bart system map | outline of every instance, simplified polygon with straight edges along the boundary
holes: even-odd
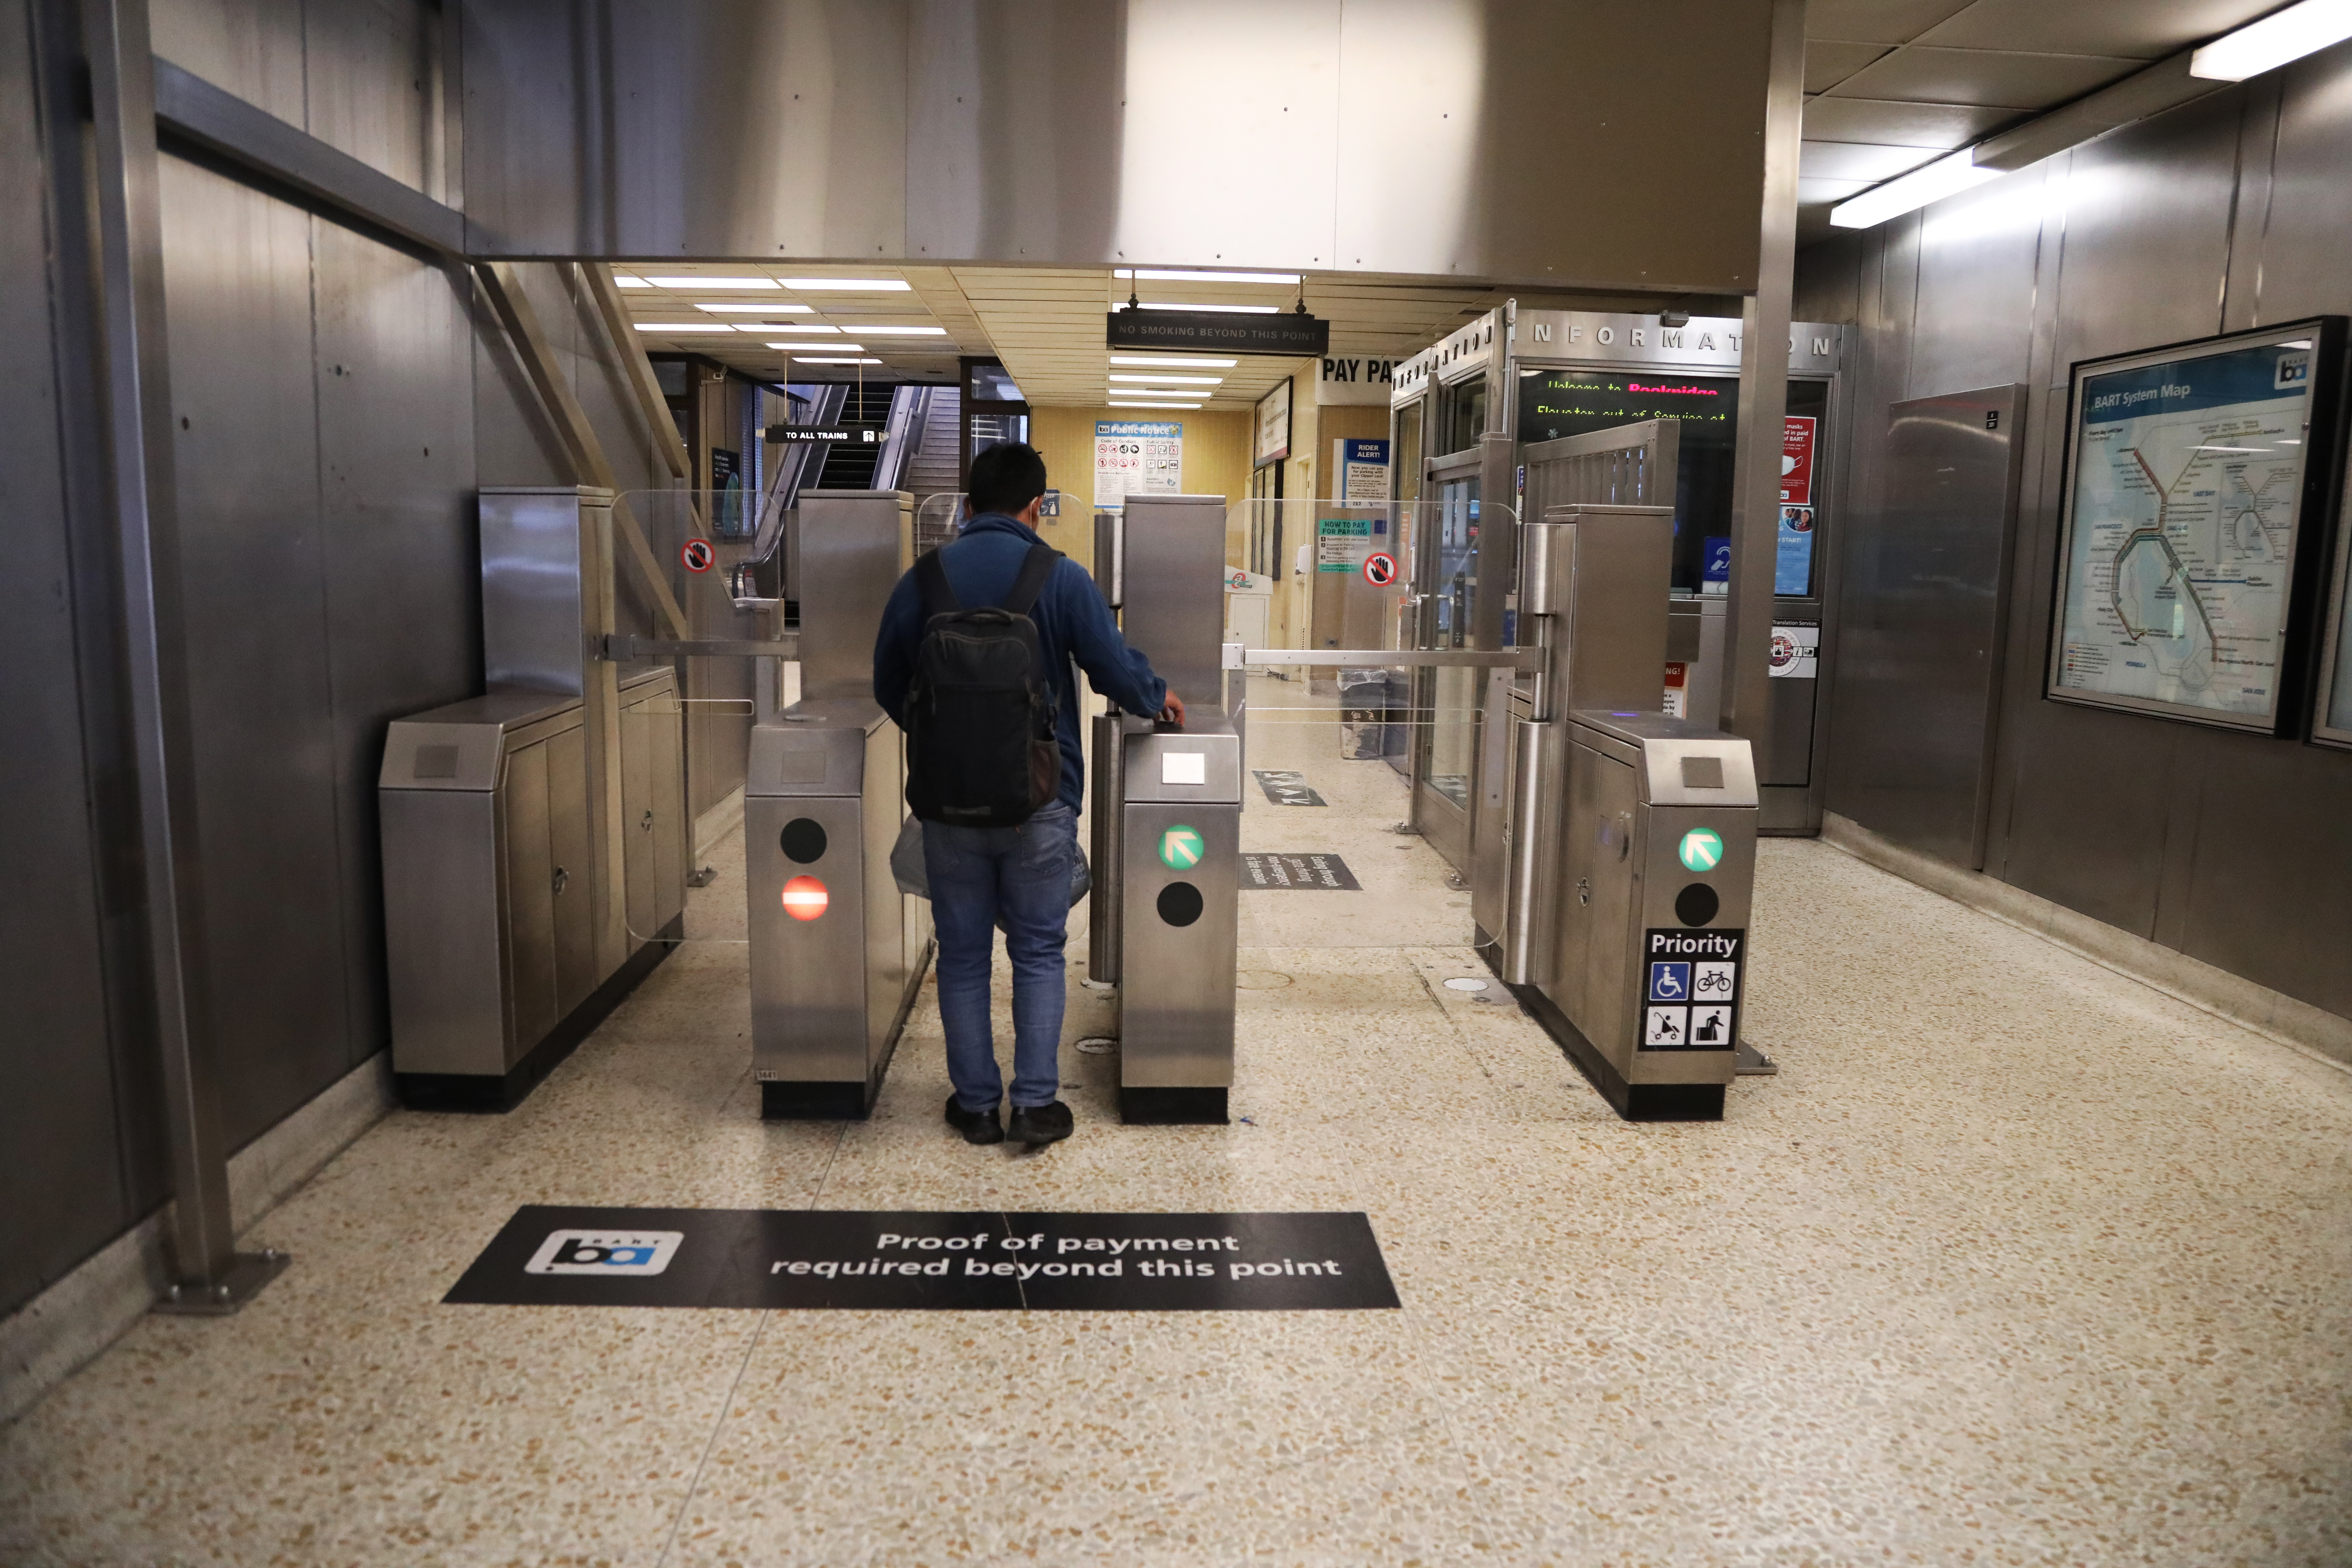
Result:
[[[2226,722],[2268,721],[2277,710],[2305,447],[2314,345],[2309,341],[2252,347],[2084,376],[2080,397],[2053,694],[2170,708]]]

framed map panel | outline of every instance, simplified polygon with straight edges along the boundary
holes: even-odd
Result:
[[[2332,507],[2343,320],[2330,317],[2074,365],[2054,616],[2044,694],[2054,700],[2107,707],[2269,734],[2299,721],[2326,518]]]

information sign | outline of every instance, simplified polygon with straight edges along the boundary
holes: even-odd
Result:
[[[1737,1047],[1745,930],[1666,928],[1645,931],[1642,1050],[1729,1051]]]
[[[1288,457],[1290,451],[1292,416],[1291,382],[1286,378],[1265,395],[1255,406],[1253,420],[1253,468],[1261,468]]]
[[[1813,554],[1815,510],[1810,506],[1783,505],[1780,509],[1775,570],[1775,595],[1786,596],[1806,596],[1811,593]]]
[[[1096,423],[1095,457],[1095,505],[1101,508],[1122,509],[1128,495],[1181,494],[1182,488],[1183,424],[1180,421],[1101,421]]]
[[[1772,678],[1812,679],[1818,676],[1819,628],[1818,624],[1781,624],[1773,626],[1768,655],[1768,676]]]
[[[1129,1214],[595,1208],[529,1205],[518,1210],[444,1298],[445,1304],[721,1309],[1026,1310],[1270,1310],[1394,1309],[1400,1304],[1369,1221],[1362,1213]]]
[[[1318,519],[1317,566],[1318,573],[1345,574],[1360,570],[1370,557],[1373,521],[1369,517]]]
[[[2298,575],[2312,569],[2305,515],[2321,516],[2329,501],[2324,487],[2335,437],[2333,385],[2341,352],[2340,321],[2307,321],[2074,366],[2056,607],[2045,691],[2050,698],[2265,732],[2287,722],[2282,694],[2296,678]]]
[[[1806,416],[1789,416],[1784,418],[1784,440],[1781,465],[1780,500],[1783,504],[1803,507],[1811,506],[1818,417]]]
[[[1242,889],[1255,890],[1360,890],[1360,883],[1340,856],[1312,851],[1308,853],[1244,853],[1242,857]]]

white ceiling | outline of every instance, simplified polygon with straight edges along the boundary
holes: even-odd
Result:
[[[2021,120],[2131,75],[2153,61],[2230,30],[2278,7],[2283,0],[1811,0],[1807,14],[1805,138],[1799,181],[1800,243],[1828,232],[1827,212],[1835,203]]]

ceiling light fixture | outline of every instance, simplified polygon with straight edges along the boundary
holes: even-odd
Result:
[[[765,346],[775,350],[791,351],[812,347],[821,347],[827,351],[864,352],[864,344],[850,342],[829,342],[820,345],[784,342],[770,342]]]
[[[670,334],[718,333],[730,333],[734,329],[726,323],[711,322],[635,322],[636,330],[642,332]]]
[[[1832,226],[1846,228],[1866,228],[2001,176],[2005,171],[1974,165],[1970,150],[1964,149],[1911,173],[1887,182],[1833,207],[1829,217]]]
[[[1147,401],[1112,397],[1108,400],[1108,406],[1119,407],[1169,408],[1199,410],[1203,405],[1198,402]]]
[[[1223,378],[1220,376],[1189,376],[1160,374],[1132,374],[1113,372],[1107,378],[1111,382],[1133,382],[1158,384],[1175,384],[1213,386],[1221,384]]]
[[[794,302],[762,301],[759,302],[716,302],[698,303],[696,309],[706,312],[718,313],[805,314],[814,312],[814,307]]]
[[[860,322],[856,330],[865,333],[913,336],[946,336],[946,328],[936,326],[904,325],[876,325]]]
[[[1158,301],[1143,301],[1139,308],[1149,310],[1201,311],[1229,313],[1278,313],[1280,307],[1273,305],[1215,303],[1190,303]]]
[[[2303,0],[2199,47],[2190,58],[2189,75],[2201,79],[2233,81],[2246,79],[2352,37],[2352,0]]]
[[[646,280],[640,277],[615,273],[614,279],[616,287],[626,289],[640,289],[652,287]]]
[[[880,365],[883,362],[877,358],[793,356],[792,363],[805,365]],[[788,345],[770,345],[780,347]]]
[[[711,290],[776,289],[782,287],[775,279],[763,277],[698,277],[672,276],[649,278],[646,280],[650,285],[666,289],[684,290]]]
[[[1183,368],[1232,368],[1237,365],[1238,360],[1227,358],[1178,357],[1122,354],[1108,355],[1109,363],[1120,365],[1150,366],[1156,365]]]
[[[910,285],[905,280],[891,279],[796,278],[782,279],[782,286],[802,292],[854,291],[910,291]]]
[[[1237,271],[1120,268],[1115,271],[1115,278],[1130,280],[1259,283],[1281,286],[1297,285],[1300,280],[1299,275]]]
[[[764,331],[814,334],[842,334],[845,329],[836,325],[793,322],[789,323],[771,323],[763,326],[745,325],[738,329],[745,331]]]

